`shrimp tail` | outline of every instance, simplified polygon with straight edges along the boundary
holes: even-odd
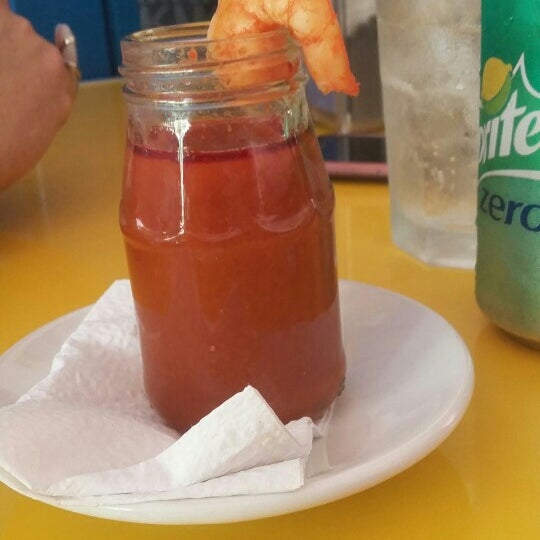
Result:
[[[279,27],[287,27],[292,36],[302,47],[306,66],[318,88],[325,94],[334,91],[341,92],[354,96],[359,93],[359,85],[351,71],[346,47],[336,14],[330,0],[219,0],[217,9],[211,21],[208,33],[210,39],[226,38],[238,35],[259,33]]]
[[[322,93],[327,94],[332,91],[344,93],[351,96],[356,96],[359,92],[359,84],[351,71],[346,48],[339,26],[337,24],[328,26],[321,38],[303,45],[304,60],[307,68],[317,86]]]

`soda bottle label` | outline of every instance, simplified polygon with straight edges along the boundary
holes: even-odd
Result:
[[[533,88],[528,77],[524,52],[514,67],[495,56],[488,58],[483,67],[481,92],[482,104],[481,110],[479,166],[480,177],[492,175],[498,170],[505,171],[517,170],[514,176],[540,180],[540,171],[536,170],[540,158],[536,154],[540,149],[540,92]]]
[[[540,2],[523,0],[523,4],[534,5],[534,9],[527,12],[523,5],[503,4],[483,0],[481,107],[480,112],[479,176],[477,226],[478,239],[476,295],[479,305],[496,323],[510,332],[527,340],[540,343],[540,72],[538,40],[526,37],[533,27],[536,34],[540,20],[530,21],[535,14],[540,15]]]

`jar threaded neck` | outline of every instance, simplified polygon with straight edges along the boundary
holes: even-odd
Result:
[[[301,61],[301,49],[292,39],[288,31],[281,28],[258,34],[241,36],[223,40],[207,40],[208,23],[194,23],[158,28],[137,32],[124,38],[121,43],[123,62],[118,71],[125,77],[125,93],[128,100],[147,99],[162,101],[201,103],[225,103],[250,96],[260,96],[294,92],[307,80]]]

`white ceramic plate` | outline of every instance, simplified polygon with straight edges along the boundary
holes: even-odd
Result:
[[[88,515],[133,522],[173,524],[217,523],[239,521],[278,515],[309,508],[339,499],[373,486],[408,468],[438,446],[456,426],[466,410],[472,393],[474,376],[470,356],[461,338],[443,318],[419,303],[389,291],[359,283],[342,281],[340,287],[344,340],[348,363],[346,389],[336,403],[334,415],[327,438],[327,449],[330,469],[325,473],[309,478],[301,489],[289,493],[156,502],[114,506],[61,506],[66,509]],[[71,313],[48,324],[24,338],[0,357],[0,406],[9,404],[47,374],[55,354],[86,313],[84,309]],[[60,507],[53,497],[36,496],[0,467],[0,480],[22,494]]]

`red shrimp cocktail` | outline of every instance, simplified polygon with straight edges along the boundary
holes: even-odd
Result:
[[[286,30],[279,29],[249,37],[231,38],[245,55],[226,60],[219,58],[219,46],[205,39],[207,29],[203,24],[143,31],[126,38],[122,44],[128,120],[124,178],[120,217],[139,329],[146,391],[152,404],[168,425],[183,432],[247,384],[257,388],[283,422],[304,416],[319,418],[339,393],[345,378],[345,361],[341,336],[333,225],[334,196],[310,120],[304,94],[304,82],[299,49]]]

